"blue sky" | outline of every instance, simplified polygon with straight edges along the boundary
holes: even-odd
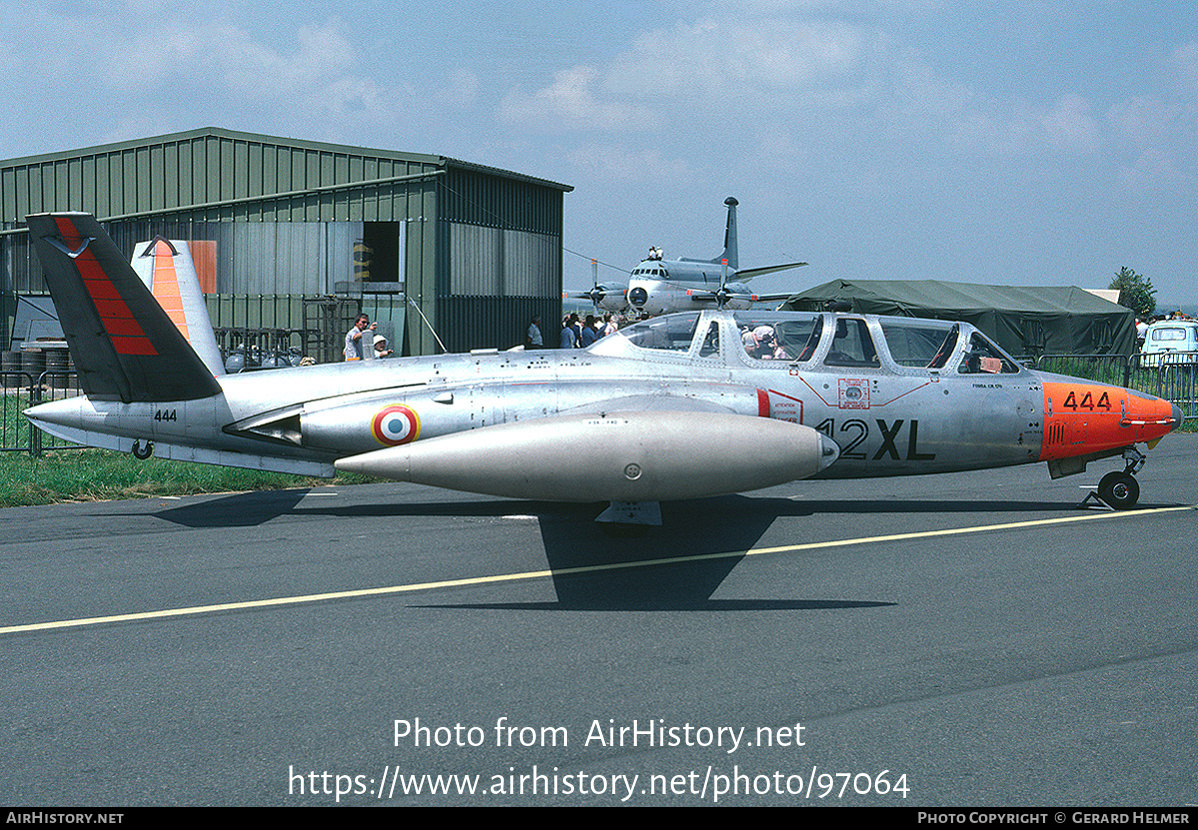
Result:
[[[565,199],[566,286],[589,284],[591,256],[604,263],[600,278],[616,279],[656,243],[673,256],[715,256],[721,249],[725,196],[738,197],[742,266],[804,259],[811,267],[755,281],[761,292],[800,288],[837,278],[942,279],[1004,284],[1105,286],[1123,265],[1152,278],[1161,303],[1198,311],[1198,6],[1190,2],[1010,2],[713,0],[709,2],[509,3],[350,2],[306,9],[289,2],[47,2],[29,5],[0,0],[7,24],[0,33],[0,66],[9,82],[0,93],[0,157],[8,158],[212,126],[277,135],[451,156],[574,185]]]

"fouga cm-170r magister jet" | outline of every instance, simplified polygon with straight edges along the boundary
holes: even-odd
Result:
[[[1093,460],[1122,455],[1127,469],[1108,473],[1099,488],[1103,499],[1117,508],[1134,506],[1139,489],[1133,475],[1145,461],[1136,444],[1153,444],[1180,423],[1182,413],[1169,402],[1128,389],[1024,369],[969,324],[851,314],[703,310],[645,320],[580,350],[460,354],[371,361],[214,378],[93,217],[85,214],[30,215],[27,222],[79,370],[84,395],[27,409],[35,425],[68,441],[143,454],[151,442],[160,457],[327,476],[340,469],[458,490],[525,499],[614,503],[601,519],[642,523],[661,521],[654,503],[748,491],[811,477],[864,477],[969,470],[1045,461],[1054,477],[1081,472]]]

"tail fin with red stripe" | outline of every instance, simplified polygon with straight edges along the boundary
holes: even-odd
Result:
[[[159,235],[151,241],[137,243],[130,264],[151,293],[211,372],[217,377],[226,374],[188,244],[184,241],[170,241]]]
[[[84,213],[58,213],[27,216],[27,225],[79,374],[81,386],[90,399],[147,402],[193,400],[221,393],[220,385],[94,217]]]

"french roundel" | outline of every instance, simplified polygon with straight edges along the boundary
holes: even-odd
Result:
[[[386,407],[374,416],[372,423],[372,432],[376,440],[380,443],[387,446],[396,446],[413,441],[418,437],[420,430],[420,421],[416,412],[406,405],[396,404]]]

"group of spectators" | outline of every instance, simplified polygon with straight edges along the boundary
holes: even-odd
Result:
[[[585,321],[575,312],[563,317],[559,338],[559,348],[565,349],[587,347],[602,337],[615,332],[618,328],[613,314],[608,313],[601,320],[592,314],[585,315]],[[545,349],[544,339],[541,329],[541,318],[538,314],[531,320],[526,336],[525,345],[527,349]]]
[[[344,341],[344,355],[346,362],[390,357],[393,353],[385,336],[377,333],[377,323],[371,323],[368,315],[363,313],[358,316],[353,327],[346,333]],[[577,313],[571,313],[563,319],[559,342],[559,348],[579,348],[587,346],[604,336],[615,332],[618,328],[613,314],[608,313],[601,320],[592,314],[587,314],[584,322]],[[529,349],[545,349],[540,314],[532,318],[526,334],[525,347]]]

